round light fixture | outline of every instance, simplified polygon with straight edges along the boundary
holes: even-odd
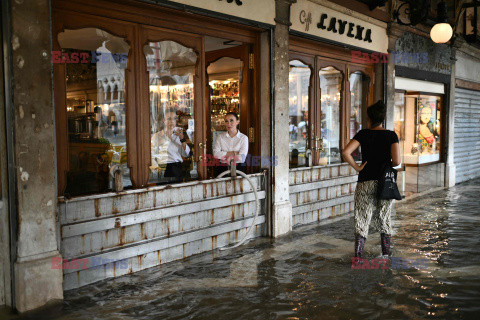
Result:
[[[444,43],[448,42],[451,38],[453,34],[453,30],[449,23],[436,23],[432,28],[430,32],[430,36],[432,40],[436,43]]]

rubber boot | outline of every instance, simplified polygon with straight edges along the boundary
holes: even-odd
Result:
[[[382,255],[390,256],[390,249],[391,235],[383,233],[381,233],[381,239]]]
[[[366,238],[359,235],[355,235],[355,257],[362,258],[364,246],[365,244]]]

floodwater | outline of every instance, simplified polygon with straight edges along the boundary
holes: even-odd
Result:
[[[20,317],[20,319],[269,319],[477,319],[480,314],[480,179],[398,203],[394,216],[393,255],[395,261],[410,261],[410,265],[398,265],[384,269],[352,269],[353,241],[353,220],[351,216],[326,224],[316,224],[295,228],[293,232],[277,240],[257,239],[239,248],[200,255],[116,279],[102,282],[66,292],[64,304]],[[371,229],[364,258],[373,259],[380,255],[379,234]]]

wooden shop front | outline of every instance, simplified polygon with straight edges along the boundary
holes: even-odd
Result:
[[[292,27],[290,39],[289,107],[290,155],[290,200],[294,209],[293,224],[297,225],[318,221],[347,213],[353,211],[353,195],[357,179],[356,172],[341,158],[341,151],[355,134],[367,126],[366,108],[376,100],[383,97],[377,93],[383,91],[383,66],[387,61],[387,46],[386,23],[374,20],[358,14],[361,8],[357,9],[356,15],[348,14],[349,9],[332,4],[328,7],[308,0],[299,0],[292,8],[291,15]],[[361,161],[361,155],[358,151],[354,156],[354,160]]]
[[[239,241],[253,221],[256,206],[252,188],[256,189],[263,209],[266,184],[265,173],[253,162],[247,169],[254,183],[253,187],[243,178],[213,180],[213,169],[201,161],[212,152],[212,146],[218,134],[225,130],[223,119],[226,112],[237,112],[240,118],[240,131],[249,136],[249,152],[251,156],[260,155],[260,88],[260,34],[273,25],[274,0],[241,7],[235,3],[208,1],[197,4],[203,8],[190,7],[189,1],[171,1],[159,4],[131,0],[113,1],[71,1],[52,2],[54,90],[56,119],[58,188],[60,217],[61,253],[64,258],[106,261],[104,270],[109,270],[108,264],[114,263],[116,272],[101,272],[90,263],[85,270],[64,272],[64,289],[70,289],[106,278],[136,271]],[[163,138],[169,126],[182,131],[188,147],[182,158],[182,179],[174,181],[165,174],[169,146]],[[251,237],[264,235],[265,210],[261,211]],[[255,12],[265,20],[252,22],[248,12]],[[270,108],[268,100],[264,108]]]

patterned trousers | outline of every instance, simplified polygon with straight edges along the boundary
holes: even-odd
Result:
[[[391,222],[391,213],[393,205],[393,200],[379,200],[376,195],[378,182],[375,180],[369,180],[371,181],[358,182],[356,188],[354,198],[354,214],[355,234],[360,235],[363,237],[367,238],[370,223],[372,220],[374,228],[383,233],[390,234],[392,233]]]

